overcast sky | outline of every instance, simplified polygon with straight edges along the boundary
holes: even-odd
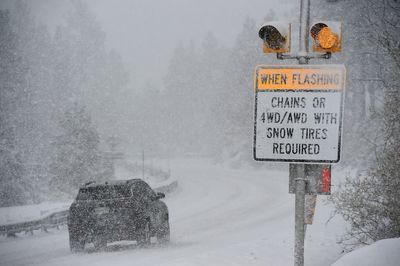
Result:
[[[292,10],[295,9],[298,1],[294,0],[140,0],[85,0],[91,8],[107,35],[107,44],[109,48],[113,48],[121,54],[131,76],[131,86],[141,89],[155,72],[160,77],[164,76],[169,60],[176,45],[180,42],[189,43],[190,40],[201,43],[207,31],[212,31],[218,39],[228,46],[234,41],[241,28],[246,16],[253,18],[260,25],[271,7],[278,15],[281,11],[283,20],[294,21],[298,18],[288,17]],[[36,17],[52,29],[58,24],[62,23],[64,14],[68,10],[69,0],[31,0],[27,2],[31,5]],[[12,0],[3,0],[2,7],[9,5]],[[152,82],[157,85],[161,83],[161,78]]]

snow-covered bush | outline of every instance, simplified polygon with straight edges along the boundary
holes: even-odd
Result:
[[[369,164],[364,171],[355,178],[347,178],[346,182],[339,187],[339,192],[332,196],[333,201],[336,207],[336,213],[341,214],[350,225],[348,233],[343,239],[343,243],[355,245],[360,244],[369,244],[380,239],[400,237],[400,118],[400,82],[398,78],[400,71],[400,37],[398,29],[398,22],[400,18],[400,2],[391,0],[384,1],[363,1],[357,4],[361,13],[358,19],[364,25],[358,25],[365,30],[363,38],[369,40],[365,42],[374,47],[374,51],[368,50],[364,51],[365,54],[374,53],[374,57],[369,57],[370,71],[372,68],[373,79],[364,81],[382,89],[384,94],[383,103],[380,108],[375,110],[374,115],[369,121],[369,131],[359,132],[359,138],[370,139],[368,132],[375,132],[376,138],[367,143],[371,152],[360,154],[365,157],[374,158],[373,161],[366,160]],[[373,123],[378,119],[379,123]],[[362,144],[356,141],[357,145]]]

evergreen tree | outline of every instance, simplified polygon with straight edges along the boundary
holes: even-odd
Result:
[[[17,0],[11,12],[1,11],[0,60],[0,103],[1,165],[4,172],[1,176],[2,187],[18,199],[15,203],[48,199],[47,187],[54,175],[49,174],[49,169],[54,170],[55,164],[51,155],[60,151],[55,145],[51,145],[52,136],[59,134],[58,121],[65,119],[65,114],[72,111],[75,102],[87,106],[87,111],[94,115],[94,123],[103,135],[115,135],[120,132],[119,128],[128,118],[127,109],[131,107],[131,100],[126,95],[127,74],[120,56],[114,51],[108,52],[105,48],[105,35],[92,13],[82,1],[77,0],[71,1],[71,9],[66,18],[66,24],[57,27],[53,38],[47,28],[38,24],[25,1]],[[109,167],[98,167],[98,172],[110,178],[113,166],[111,162],[103,162]],[[13,204],[12,196],[7,204]],[[12,172],[12,178],[8,178]]]
[[[20,59],[17,55],[16,48],[18,37],[13,31],[10,23],[9,12],[0,10],[0,206],[8,206],[21,204],[26,201],[25,185],[23,181],[24,167],[16,147],[15,130],[15,123],[18,118],[15,113],[18,105],[18,96],[21,90],[21,78],[26,72],[21,68]]]
[[[109,135],[114,135],[118,133],[112,130],[125,123],[116,123],[127,118],[126,111],[131,106],[131,102],[129,102],[126,87],[128,80],[128,76],[120,56],[114,51],[107,51],[105,44],[106,36],[95,17],[87,5],[83,1],[75,0],[71,2],[71,9],[66,18],[66,23],[57,27],[54,39],[54,70],[53,85],[56,92],[54,102],[64,104],[58,105],[59,109],[58,115],[62,116],[65,110],[74,102],[78,100],[83,102],[92,115],[95,123],[101,131]]]
[[[164,79],[165,89],[166,112],[168,112],[167,122],[162,123],[167,127],[165,129],[171,142],[177,151],[184,152],[189,152],[196,142],[193,138],[193,134],[197,127],[195,118],[196,114],[200,110],[195,110],[194,107],[199,99],[194,96],[197,83],[198,56],[193,44],[186,46],[182,43],[177,46],[171,59],[167,73]]]
[[[200,128],[198,131],[201,135],[199,137],[202,147],[198,147],[208,154],[214,155],[218,154],[221,148],[220,137],[226,116],[230,105],[226,100],[226,93],[230,93],[227,85],[225,76],[229,67],[227,64],[229,61],[230,49],[222,45],[213,33],[209,32],[205,37],[202,43],[199,64],[200,70],[198,74],[198,88],[195,92],[200,99],[195,110],[203,110],[199,114],[201,115],[199,124]]]
[[[223,113],[225,117],[221,119],[222,131],[220,143],[223,145],[223,157],[237,157],[238,162],[251,161],[252,155],[252,139],[253,121],[249,118],[253,117],[254,93],[253,75],[255,66],[261,64],[267,64],[270,59],[262,54],[262,43],[257,34],[258,28],[254,20],[246,18],[241,31],[238,35],[226,66],[225,80],[223,81],[224,99],[225,103]],[[274,20],[272,18],[267,20]]]
[[[181,44],[177,47],[171,60],[165,80],[166,94],[164,99],[169,103],[167,109],[170,123],[166,124],[171,137],[178,146],[186,145],[185,150],[212,154],[224,159],[238,155],[243,158],[251,158],[251,146],[253,122],[248,118],[253,116],[254,93],[253,86],[253,74],[254,68],[257,64],[268,63],[267,58],[263,56],[261,42],[257,35],[257,27],[255,22],[248,17],[231,50],[222,46],[212,33],[206,34],[198,53],[193,45],[186,46]],[[270,11],[268,20],[273,20],[274,13]]]
[[[12,27],[18,38],[15,49],[17,54],[20,59],[20,67],[25,70],[25,74],[19,74],[21,90],[17,96],[18,100],[17,108],[12,112],[18,117],[13,124],[15,130],[16,148],[21,155],[20,157],[25,167],[23,179],[26,185],[25,189],[29,191],[29,202],[40,202],[46,194],[46,187],[49,178],[46,169],[51,154],[50,139],[55,132],[56,124],[52,118],[54,107],[57,105],[52,105],[51,96],[53,92],[51,85],[52,79],[52,41],[47,28],[38,24],[29,7],[25,1],[17,0],[14,4],[10,18]]]
[[[60,123],[61,134],[57,136],[52,144],[54,147],[55,152],[52,163],[50,165],[50,172],[52,176],[50,183],[51,187],[58,189],[69,194],[75,193],[77,188],[83,183],[89,180],[101,181],[112,176],[105,176],[111,172],[105,170],[103,165],[99,148],[100,141],[99,136],[96,130],[93,126],[91,120],[84,107],[78,104],[74,104],[65,114]]]
[[[334,194],[332,198],[336,208],[336,212],[343,216],[345,220],[349,222],[350,228],[342,243],[353,245],[368,244],[381,239],[400,236],[400,184],[400,177],[399,173],[400,161],[399,145],[400,141],[400,119],[399,97],[400,83],[397,76],[400,71],[399,45],[400,41],[397,23],[400,19],[400,4],[393,0],[373,1],[352,2],[356,8],[353,15],[358,19],[361,24],[351,30],[356,31],[366,28],[363,23],[367,23],[368,30],[363,31],[367,46],[373,46],[374,49],[362,52],[368,55],[367,60],[370,65],[368,70],[371,78],[362,81],[353,77],[353,82],[366,82],[384,92],[383,106],[376,106],[374,117],[368,119],[368,126],[371,130],[363,132],[364,137],[370,138],[373,131],[377,137],[372,141],[368,142],[368,148],[373,151],[366,155],[365,150],[358,150],[368,163],[368,167],[355,178],[347,178],[346,182],[340,187],[338,193]],[[374,160],[368,159],[372,155]],[[355,142],[360,145],[360,141]]]

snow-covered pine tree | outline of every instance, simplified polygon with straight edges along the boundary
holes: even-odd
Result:
[[[255,66],[259,64],[268,64],[273,58],[265,56],[262,52],[262,43],[257,34],[259,25],[252,19],[247,17],[235,41],[227,61],[224,65],[224,74],[220,89],[222,90],[220,102],[224,102],[217,107],[222,109],[219,120],[221,133],[217,137],[220,144],[220,158],[224,159],[236,157],[237,161],[236,165],[246,161],[252,161],[251,149],[252,145],[252,135],[253,121],[249,118],[253,117],[254,93],[253,75]],[[266,20],[274,20],[274,17],[267,17]]]
[[[374,50],[358,51],[368,57],[370,78],[359,82],[369,82],[375,89],[384,91],[383,105],[377,107],[373,117],[368,120],[369,131],[364,131],[362,137],[369,138],[371,131],[377,132],[376,138],[369,142],[369,147],[375,151],[370,154],[360,153],[366,159],[372,154],[375,160],[367,160],[370,165],[355,178],[348,178],[346,181],[332,197],[337,213],[341,214],[350,225],[347,235],[343,239],[343,244],[348,244],[352,247],[361,244],[368,244],[378,240],[387,238],[400,237],[400,176],[399,172],[400,164],[400,81],[398,77],[400,70],[400,39],[398,22],[400,21],[400,2],[393,0],[386,0],[382,1],[352,1],[356,7],[354,15],[360,23],[353,27],[353,33],[363,29],[363,40]],[[355,143],[360,145],[360,141]]]
[[[197,103],[196,110],[203,110],[200,112],[198,133],[199,143],[203,143],[199,149],[210,155],[215,155],[220,152],[221,136],[221,128],[225,125],[226,115],[226,109],[229,108],[229,104],[226,100],[226,93],[229,93],[229,87],[225,84],[227,65],[230,54],[230,49],[222,44],[220,40],[212,32],[208,32],[201,44],[199,56],[199,66],[200,70],[197,75],[197,82],[196,97],[201,98]]]
[[[0,207],[23,204],[26,199],[26,185],[23,181],[24,167],[16,147],[15,130],[15,125],[17,118],[15,114],[18,103],[18,96],[21,92],[21,78],[26,73],[20,64],[20,59],[17,55],[16,50],[17,36],[12,30],[10,23],[9,12],[0,10]]]
[[[75,103],[71,108],[66,111],[64,116],[60,122],[60,126],[61,134],[56,137],[52,143],[55,153],[49,169],[52,178],[50,182],[50,186],[68,194],[76,193],[76,189],[85,182],[90,180],[101,181],[112,178],[106,168],[108,164],[103,164],[102,155],[99,149],[100,140],[97,132],[92,124],[90,116],[82,105]]]
[[[164,121],[165,128],[165,132],[170,140],[172,152],[190,152],[194,145],[192,136],[196,128],[196,114],[199,110],[193,108],[200,99],[191,96],[197,88],[197,79],[198,55],[193,43],[186,45],[180,43],[175,49],[168,68],[167,73],[164,78],[166,110],[168,114],[166,118],[168,122]]]

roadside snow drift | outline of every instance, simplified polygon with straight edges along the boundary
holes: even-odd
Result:
[[[356,265],[369,266],[396,266],[400,265],[400,238],[395,238],[393,239],[387,239],[379,241],[368,246],[366,246],[351,252],[345,255],[335,263],[331,266],[352,266]]]
[[[154,246],[150,248],[139,248],[133,243],[129,245],[115,243],[108,246],[105,252],[92,252],[89,247],[88,252],[77,254],[70,253],[68,242],[68,233],[65,227],[62,231],[53,230],[45,234],[23,235],[16,238],[0,238],[0,265],[36,265],[40,266],[73,265],[123,266],[128,265],[153,266],[214,266],[293,265],[294,229],[294,196],[288,193],[288,170],[285,164],[280,170],[256,169],[244,166],[236,170],[224,164],[216,164],[204,159],[192,160],[187,159],[171,161],[172,175],[176,177],[180,185],[164,199],[170,211],[171,243],[165,246]],[[341,248],[336,241],[343,227],[342,221],[335,217],[327,224],[333,207],[324,203],[325,197],[319,197],[313,225],[307,227],[305,254],[306,266],[330,265],[340,257]],[[333,176],[337,178],[344,173],[334,171]]]

